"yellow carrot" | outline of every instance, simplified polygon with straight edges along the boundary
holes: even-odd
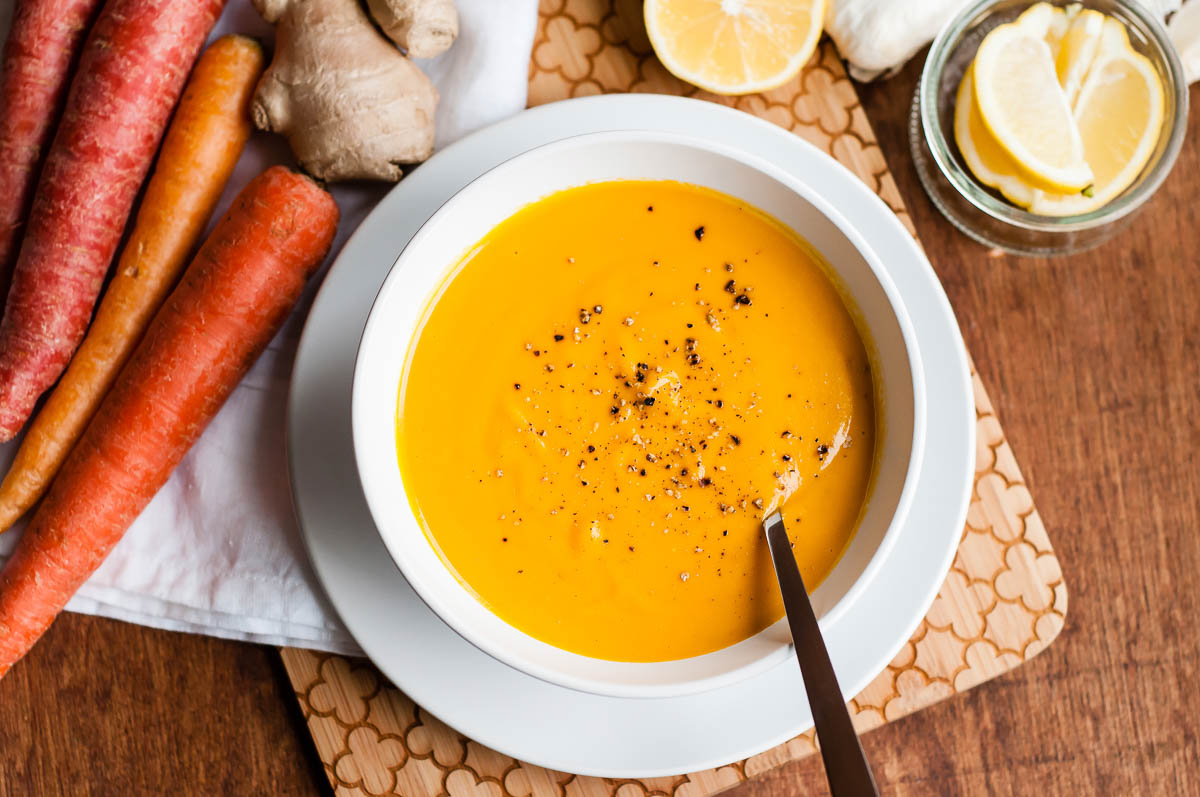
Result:
[[[261,48],[253,39],[227,35],[211,45],[198,61],[168,130],[131,234],[90,329],[61,380],[34,421],[0,487],[0,532],[6,530],[43,495],[182,271],[201,236],[252,130],[248,104],[265,62]]]

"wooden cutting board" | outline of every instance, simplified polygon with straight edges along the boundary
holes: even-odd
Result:
[[[893,662],[849,704],[861,733],[971,688],[1030,659],[1056,638],[1064,624],[1067,594],[1059,563],[982,383],[973,369],[977,420],[975,483],[966,525],[952,568],[924,621]],[[386,681],[368,661],[289,648],[282,650],[283,660],[330,782],[339,797],[392,794],[408,797],[467,797],[634,797],[638,795],[704,797],[816,750],[811,731],[763,753],[718,769],[645,780],[614,780],[577,776],[525,764],[473,742],[433,718]],[[912,225],[853,87],[833,46],[826,40],[798,78],[769,93],[735,98],[712,96],[673,79],[654,58],[641,21],[641,0],[541,0],[539,25],[530,64],[529,105],[606,92],[649,92],[695,96],[729,105],[776,123],[822,148],[851,169],[889,205],[912,232]]]

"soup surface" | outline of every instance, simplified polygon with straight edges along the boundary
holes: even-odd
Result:
[[[704,654],[748,638],[780,618],[783,612],[760,520],[782,506],[804,579],[812,590],[832,569],[854,532],[872,474],[876,442],[873,384],[865,345],[841,297],[805,243],[768,216],[731,197],[677,182],[616,181],[569,189],[523,208],[470,250],[428,310],[400,388],[397,429],[398,456],[407,495],[434,545],[458,577],[498,616],[536,638],[573,652],[610,660],[659,661]]]

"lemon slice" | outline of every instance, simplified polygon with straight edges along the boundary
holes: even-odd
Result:
[[[1092,171],[1085,159],[1082,141],[1065,94],[1059,84],[1054,58],[1045,37],[1053,20],[1053,8],[1040,4],[1033,7],[1017,21],[994,28],[981,43],[973,63],[973,90],[984,123],[995,140],[1011,157],[1036,187],[1066,193],[1082,190],[1093,182]],[[1034,9],[1045,8],[1047,13],[1031,15]]]
[[[1052,7],[1051,16],[1047,31],[1044,37],[1053,52],[1057,54],[1062,40],[1069,28],[1071,22],[1080,9],[1079,5],[1074,5],[1064,8]],[[1040,3],[1026,10],[1017,21],[1044,13],[1034,10],[1046,4]]]
[[[1019,169],[1006,151],[997,144],[984,124],[974,99],[973,86],[973,67],[968,67],[958,89],[955,106],[954,133],[957,145],[969,169],[980,182],[989,187],[997,189],[1007,199],[1017,205],[1028,209],[1039,191],[1023,181]]]
[[[1105,22],[1097,54],[1080,89],[1074,112],[1086,159],[1094,174],[1094,182],[1088,192],[1091,196],[1048,194],[1036,197],[1029,209],[1044,215],[1073,215],[1092,211],[1108,203],[1134,182],[1155,150],[1160,137],[1165,115],[1165,96],[1161,77],[1149,60],[1131,48],[1123,24],[1109,17]]]
[[[827,0],[646,0],[644,7],[645,22],[652,46],[663,65],[676,77],[717,94],[749,94],[773,88],[793,78],[810,58],[819,40]]]
[[[1074,107],[1083,81],[1096,55],[1106,18],[1102,13],[1090,9],[1080,11],[1071,21],[1065,33],[1061,38],[1055,64],[1059,82],[1070,106]]]

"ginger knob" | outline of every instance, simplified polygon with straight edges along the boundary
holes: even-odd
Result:
[[[258,85],[251,107],[256,127],[284,134],[302,167],[313,176],[326,181],[365,179],[396,181],[402,176],[402,165],[422,162],[432,153],[438,92],[424,73],[378,32],[356,0],[252,0],[259,13],[276,25],[275,57]],[[451,3],[433,0],[426,3],[378,0],[382,6],[448,6],[455,33],[458,19]],[[404,15],[407,39],[415,40],[419,31],[430,30],[421,14]],[[448,38],[422,34],[426,42],[436,39],[444,49],[453,38],[453,32]]]

